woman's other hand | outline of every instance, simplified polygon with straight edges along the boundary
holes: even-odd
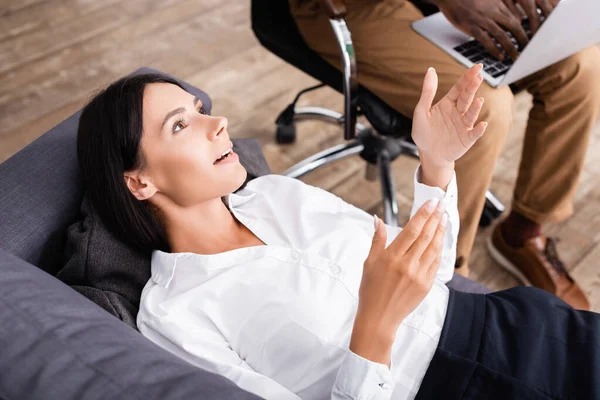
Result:
[[[421,96],[414,112],[412,137],[418,149],[422,164],[428,163],[439,168],[449,168],[453,169],[455,160],[459,159],[485,132],[488,123],[482,121],[475,126],[484,101],[482,97],[474,98],[475,94],[484,79],[479,74],[482,68],[481,64],[476,64],[468,70],[442,99],[436,104],[432,106],[433,101],[437,90],[438,82],[436,71],[431,67],[427,72],[424,79]]]
[[[397,329],[401,323],[420,303],[430,290],[439,267],[448,215],[444,213],[443,203],[430,200],[421,207],[389,246],[385,248],[387,233],[383,223],[375,217],[376,228],[370,252],[365,262],[359,293],[358,309],[354,324],[350,345],[350,350],[364,358],[390,366],[390,353]]]

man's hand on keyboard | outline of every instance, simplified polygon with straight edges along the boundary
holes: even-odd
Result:
[[[539,28],[541,21],[537,10],[538,6],[546,17],[560,0],[435,0],[436,5],[452,24],[460,30],[473,37],[483,45],[491,55],[501,60],[505,59],[505,53],[514,60],[518,57],[519,50],[524,48],[528,41],[528,36],[521,22],[523,17],[516,4],[517,2],[531,20],[532,34]]]
[[[535,34],[541,25],[542,22],[540,14],[538,12],[538,7],[541,11],[543,16],[546,18],[556,6],[560,0],[516,0],[524,11],[530,22],[531,26],[531,33]]]

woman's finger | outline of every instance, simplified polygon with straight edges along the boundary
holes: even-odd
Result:
[[[437,91],[438,81],[437,74],[434,68],[430,67],[426,73],[423,82],[421,95],[418,103],[415,109],[415,113],[427,113],[431,110],[434,99]]]
[[[488,124],[489,123],[481,121],[474,129],[471,130],[470,135],[471,145],[475,143],[478,139],[482,137],[485,132],[488,125]]]
[[[459,97],[467,85],[471,78],[479,74],[483,67],[483,64],[475,64],[466,71],[456,83],[455,83],[446,96],[448,99],[454,103],[459,99]]]
[[[423,253],[420,259],[420,263],[425,269],[428,277],[431,275],[435,276],[439,267],[439,261],[436,262],[441,256],[443,249],[443,243],[447,226],[447,220],[448,216],[445,212],[438,225],[433,238],[428,246]]]
[[[423,228],[431,215],[436,210],[439,199],[432,199],[423,204],[415,214],[404,227],[387,249],[387,250],[400,255],[404,255],[420,235]]]
[[[432,241],[436,233],[439,224],[444,214],[445,205],[443,201],[439,201],[438,206],[434,212],[427,221],[419,236],[408,251],[407,254],[411,259],[419,260],[424,252]]]
[[[441,250],[438,255],[434,261],[430,265],[426,267],[426,275],[427,281],[432,282],[435,277],[436,276],[439,269],[441,262],[442,254]]]
[[[463,122],[468,128],[472,128],[478,118],[484,102],[484,97],[479,97],[475,99],[463,117]]]
[[[371,248],[365,263],[377,259],[380,253],[385,250],[385,245],[387,241],[387,232],[384,223],[375,215],[373,215],[374,219],[374,233]]]
[[[471,105],[473,101],[474,96],[481,84],[483,77],[479,74],[472,77],[465,88],[460,95],[457,101],[456,106],[457,110],[460,114],[464,114],[468,110]]]

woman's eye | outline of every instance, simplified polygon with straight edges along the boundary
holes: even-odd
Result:
[[[173,133],[175,133],[185,128],[184,122],[185,121],[181,120],[175,123],[173,127]]]
[[[187,127],[185,120],[181,119],[177,121],[176,121],[174,125],[173,126],[173,133],[176,133],[182,130]],[[204,106],[202,106],[196,111],[201,114],[205,115],[207,114],[205,108],[204,110]]]

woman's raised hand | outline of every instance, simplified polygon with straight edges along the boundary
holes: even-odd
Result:
[[[461,157],[484,133],[487,126],[487,122],[481,122],[475,126],[484,101],[482,97],[474,98],[475,94],[482,83],[483,78],[479,73],[482,68],[482,64],[476,64],[466,71],[460,79],[438,103],[432,106],[437,91],[438,81],[436,71],[431,67],[427,72],[424,79],[421,96],[414,112],[412,137],[419,151],[420,158],[430,161],[439,166],[453,165],[454,161]]]
[[[390,350],[397,330],[403,319],[414,310],[430,290],[439,267],[447,221],[442,203],[431,199],[419,209],[390,245],[386,248],[387,235],[385,225],[375,217],[376,227],[370,252],[364,264],[363,273],[359,291],[358,309],[354,324],[350,347],[353,352],[369,360],[389,365]]]

